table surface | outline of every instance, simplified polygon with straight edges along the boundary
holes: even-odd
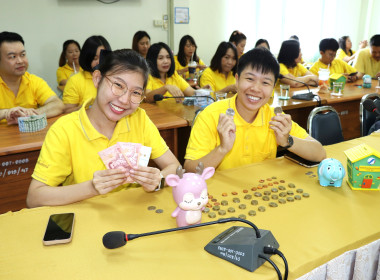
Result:
[[[48,119],[48,126],[41,131],[30,133],[23,133],[19,132],[18,126],[14,125],[0,124],[0,156],[22,152],[40,150],[47,132],[49,128],[60,116]],[[147,111],[147,114],[159,130],[177,128],[187,126],[188,124],[184,119],[163,110],[151,104],[144,103],[139,106]]]
[[[127,276],[132,279],[193,279],[200,275],[206,279],[248,279],[253,276],[257,279],[277,279],[276,274],[268,262],[252,273],[207,253],[203,247],[220,233],[234,225],[239,226],[247,226],[239,223],[220,224],[177,232],[145,237],[130,241],[125,247],[112,250],[105,249],[102,244],[102,237],[106,232],[120,230],[129,233],[142,233],[176,227],[175,220],[170,215],[176,206],[172,198],[170,186],[159,192],[146,193],[140,188],[132,189],[112,194],[100,196],[67,206],[24,209],[18,212],[10,212],[0,215],[0,279],[121,279]],[[316,176],[317,168],[304,168],[283,158],[278,158],[216,173],[208,182],[209,194],[219,200],[225,199],[237,209],[235,216],[254,208],[247,199],[247,209],[241,210],[232,201],[232,191],[238,192],[237,197],[244,201],[243,190],[247,189],[252,194],[251,188],[258,185],[261,179],[270,182],[285,180],[284,186],[290,183],[310,194],[310,197],[280,205],[276,208],[267,207],[266,203],[258,198],[259,205],[266,205],[266,212],[256,211],[256,217],[246,217],[260,228],[270,230],[280,244],[280,249],[288,259],[290,270],[289,279],[295,279],[345,252],[362,246],[380,238],[380,223],[377,222],[380,202],[380,193],[375,191],[352,191],[344,181],[342,188],[320,187]],[[42,238],[50,213],[76,212],[76,221],[72,243],[63,245],[43,246]],[[345,150],[365,142],[380,151],[380,133],[344,142],[326,147],[328,157],[336,158],[346,166]],[[284,266],[276,255],[271,258],[283,272]],[[147,210],[148,206],[156,206],[164,211],[160,214]],[[203,222],[214,221],[204,213]],[[229,196],[221,196],[225,191]]]

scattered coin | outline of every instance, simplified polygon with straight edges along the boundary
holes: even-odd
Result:
[[[245,197],[243,198],[248,200],[252,198],[252,195],[248,194],[244,196]]]
[[[263,196],[262,195],[260,192],[256,192],[255,191],[254,196],[259,197]]]
[[[295,188],[295,184],[291,183],[289,183],[288,186],[290,188]]]
[[[240,199],[236,197],[237,198],[233,198],[233,202],[235,203],[239,203],[240,201]]]
[[[222,200],[221,203],[221,205],[225,206],[228,205],[228,201],[224,200]]]
[[[281,199],[278,200],[280,204],[285,204],[286,202],[286,200],[281,198]]]
[[[215,211],[218,211],[220,208],[220,206],[218,205],[216,205],[211,208]]]
[[[241,219],[246,219],[246,215],[242,214],[241,214],[237,217]]]
[[[271,207],[278,207],[277,203],[273,202],[270,202],[269,205]]]
[[[278,195],[274,194],[271,196],[272,199],[277,200],[278,199]]]
[[[210,209],[206,207],[203,209],[203,213],[207,213],[211,210]]]
[[[228,212],[233,213],[235,212],[235,209],[233,207],[229,207],[228,210]]]
[[[296,192],[299,193],[303,193],[303,189],[297,189]]]
[[[277,187],[279,188],[277,189],[281,190],[285,190],[286,188],[283,186],[281,185]]]
[[[241,209],[246,209],[246,205],[244,204],[240,204],[239,207]]]
[[[268,196],[269,195],[272,193],[269,191],[264,191],[264,195]]]
[[[259,206],[258,209],[258,211],[263,212],[265,212],[266,208],[263,206]]]
[[[307,193],[303,193],[302,196],[306,198],[309,198],[311,196]]]
[[[274,193],[277,193],[278,191],[278,189],[277,188],[273,188],[270,190]]]
[[[255,216],[256,215],[256,211],[252,210],[251,209],[248,213],[249,216]]]
[[[155,210],[157,208],[154,206],[148,206],[148,208],[146,209],[151,210]]]
[[[297,200],[301,200],[301,196],[300,195],[296,195],[293,197]]]
[[[287,196],[287,201],[292,202],[294,202],[294,198],[289,196],[288,198]]]
[[[290,190],[288,191],[287,192],[288,195],[293,195],[294,193],[294,192]]]
[[[155,212],[159,214],[164,212],[163,209],[157,209]]]
[[[281,197],[286,197],[287,196],[286,192],[280,192],[279,195]]]
[[[243,192],[244,193],[248,193],[248,190],[244,189]]]
[[[256,200],[251,200],[251,205],[258,205],[258,201]]]
[[[221,209],[221,210],[218,211],[218,214],[222,216],[226,214],[226,211]]]
[[[269,201],[270,200],[269,196],[264,196],[261,198],[265,201]]]
[[[208,216],[211,218],[215,218],[216,216],[217,215],[213,212],[210,212],[209,214],[208,212]]]

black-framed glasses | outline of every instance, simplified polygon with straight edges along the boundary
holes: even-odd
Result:
[[[107,76],[103,76],[111,83],[111,90],[114,95],[120,97],[129,92],[130,101],[135,104],[140,104],[143,100],[145,98],[144,91],[141,89],[128,89],[127,85],[121,82],[117,81],[113,81],[109,78]]]

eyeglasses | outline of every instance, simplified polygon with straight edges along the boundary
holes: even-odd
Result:
[[[127,93],[128,92],[130,93],[129,98],[130,96],[130,101],[135,104],[140,104],[145,97],[144,95],[144,91],[141,89],[128,89],[127,85],[121,82],[115,81],[110,80],[107,76],[103,76],[111,83],[111,90],[114,95],[120,97]]]

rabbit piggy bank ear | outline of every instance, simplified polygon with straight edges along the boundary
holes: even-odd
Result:
[[[172,187],[174,187],[178,185],[180,180],[179,176],[177,175],[171,174],[167,176],[166,176],[165,180],[166,184]]]
[[[209,167],[205,168],[201,176],[204,180],[206,180],[210,178],[214,175],[215,171],[215,168],[213,167]]]

